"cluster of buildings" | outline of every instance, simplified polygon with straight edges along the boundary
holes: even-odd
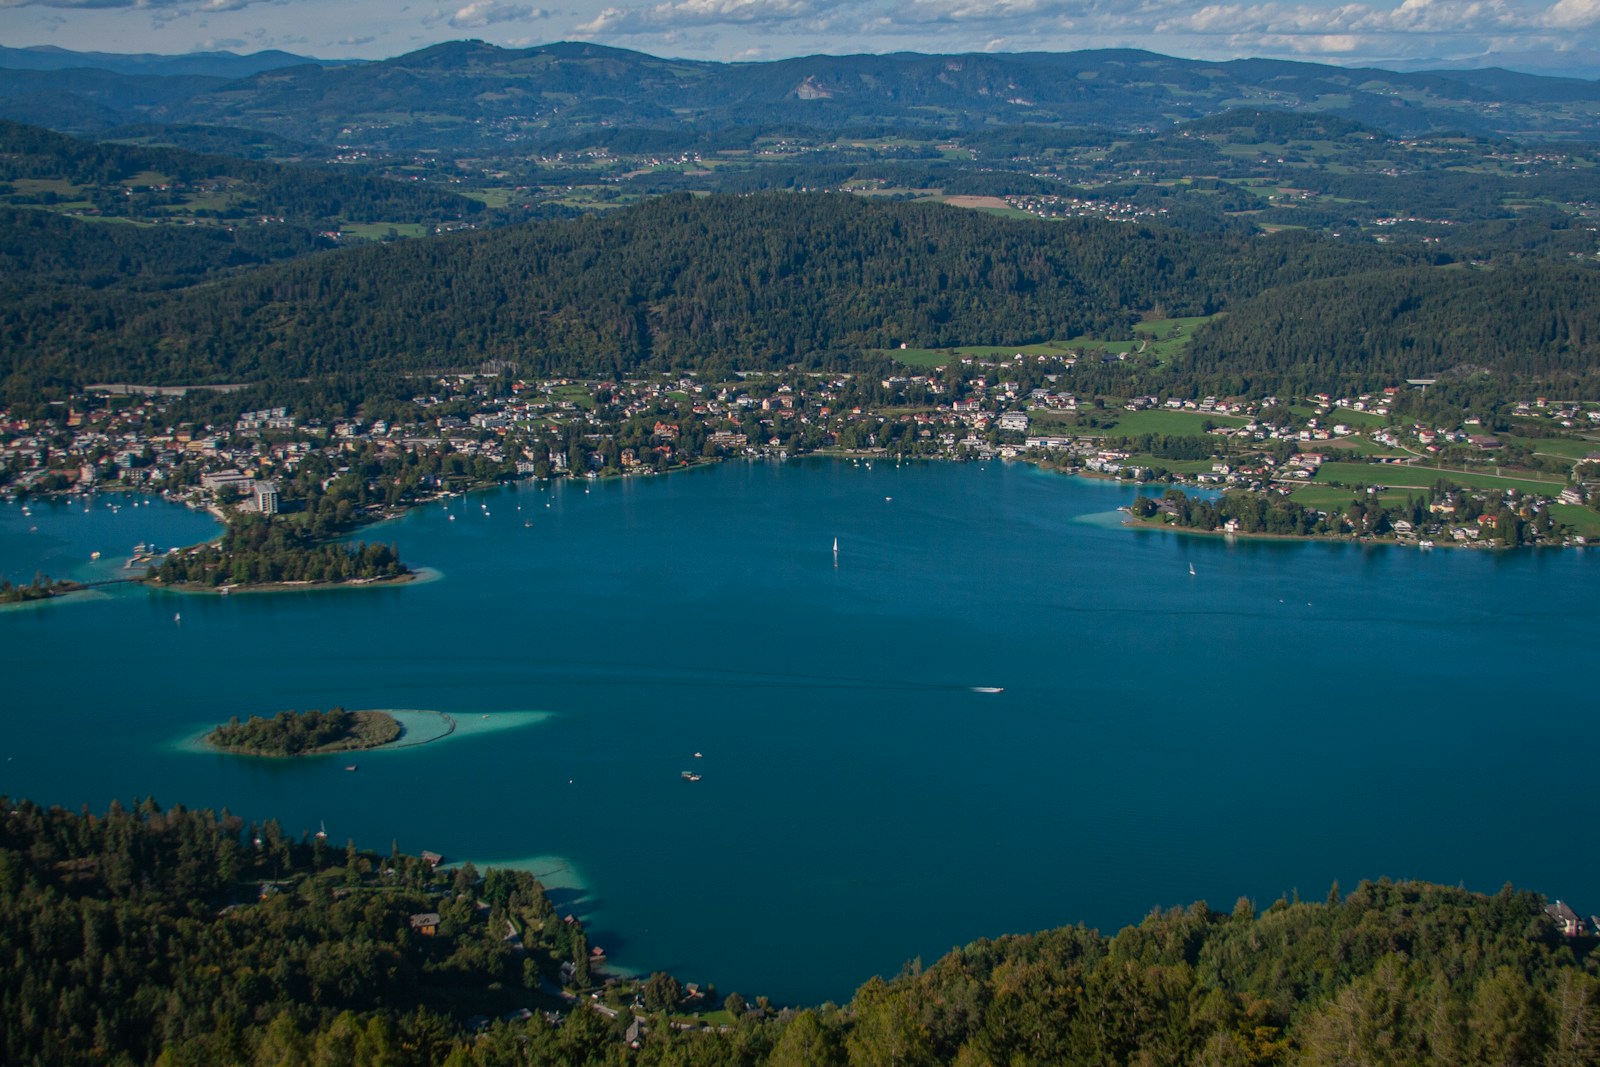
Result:
[[[369,415],[323,420],[277,406],[242,411],[224,423],[189,424],[170,418],[174,395],[87,394],[46,420],[19,419],[0,411],[0,484],[6,492],[82,489],[111,485],[164,490],[201,505],[221,502],[271,515],[279,509],[280,482],[314,454],[342,473],[356,456],[392,457],[421,452],[448,452],[470,463],[479,476],[608,476],[652,473],[720,457],[795,454],[820,450],[887,451],[898,455],[1030,459],[1058,467],[1144,481],[1160,476],[1196,485],[1287,492],[1314,479],[1325,461],[1360,458],[1374,444],[1389,453],[1375,458],[1403,465],[1455,447],[1454,457],[1501,446],[1471,418],[1457,426],[1397,425],[1389,418],[1399,387],[1349,397],[1319,393],[1290,400],[1138,395],[1124,399],[1080,398],[1068,384],[1079,355],[1018,353],[1008,358],[954,357],[946,368],[872,378],[829,372],[740,372],[714,383],[688,373],[621,381],[521,380],[508,365],[429,378],[409,403],[389,404]],[[1208,414],[1205,432],[1217,438],[1216,462],[1172,468],[1106,440],[1121,435],[1075,417],[1084,412],[1111,418],[1116,411]],[[1536,397],[1515,403],[1514,416],[1571,427],[1600,422],[1600,409]],[[1586,504],[1591,494],[1581,481],[1551,496],[1518,502],[1536,513],[1549,503]],[[1441,522],[1446,535],[1457,540],[1482,536]],[[1370,482],[1397,481],[1375,463]]]
[[[1012,195],[1004,198],[1009,206],[1043,218],[1095,218],[1109,221],[1130,222],[1146,219],[1155,219],[1167,214],[1167,208],[1145,206],[1125,201],[1058,195]]]

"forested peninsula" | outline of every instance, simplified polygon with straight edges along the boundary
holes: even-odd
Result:
[[[1260,910],[1244,898],[1225,911],[1202,904],[1159,911],[1110,937],[1079,926],[977,942],[891,978],[870,978],[846,1005],[784,1006],[659,974],[631,980],[605,975],[579,921],[561,915],[529,874],[330,846],[321,836],[292,837],[277,823],[142,801],[92,816],[0,797],[0,953],[9,962],[0,971],[0,1057],[9,1063],[207,1065],[221,1063],[688,1065],[851,1067],[952,1064],[1457,1065],[1467,1063],[1600,1064],[1600,960],[1595,941],[1539,895],[1507,888],[1491,896],[1426,883],[1377,881],[1315,902],[1285,897]]]
[[[401,725],[391,714],[377,710],[348,711],[340,706],[326,712],[315,710],[304,712],[284,711],[271,718],[252,716],[242,723],[236,715],[206,735],[205,741],[214,748],[239,754],[282,757],[305,756],[376,748],[399,739],[404,731]]]

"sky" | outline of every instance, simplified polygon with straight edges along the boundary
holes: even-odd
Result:
[[[760,60],[821,53],[1023,51],[1134,47],[1187,58],[1215,60],[1253,56],[1411,69],[1420,66],[1502,65],[1522,70],[1600,77],[1600,0],[1246,0],[1199,3],[1170,0],[552,0],[242,0],[0,0],[0,45],[51,45],[81,51],[178,53],[278,49],[319,58],[387,59],[437,42],[472,38],[509,48],[563,40],[584,40],[666,56],[720,60]]]

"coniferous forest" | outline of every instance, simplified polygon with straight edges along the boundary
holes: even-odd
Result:
[[[14,1064],[580,1064],[827,1065],[1040,1064],[1398,1065],[1522,1064],[1564,1067],[1600,1063],[1600,961],[1595,939],[1562,937],[1539,896],[1507,888],[1491,897],[1424,883],[1369,882],[1320,902],[1281,899],[1260,910],[1245,899],[1222,911],[1200,904],[1156,913],[1110,937],[1079,926],[977,942],[889,979],[871,978],[843,1005],[772,1007],[763,998],[690,990],[669,975],[600,986],[582,926],[564,918],[529,874],[443,867],[396,852],[384,856],[235,816],[142,802],[81,815],[0,798],[0,1013],[0,1058]]]
[[[1198,334],[1185,360],[1166,369],[1167,378],[1199,390],[1256,393],[1392,383],[1396,377],[1482,372],[1498,380],[1561,383],[1587,395],[1600,332],[1597,268],[1571,261],[1475,267],[1438,252],[1337,242],[1292,231],[1272,235],[1198,234],[1152,224],[1004,219],[938,205],[875,203],[849,196],[769,193],[738,197],[665,196],[615,213],[296,258],[204,284],[154,291],[97,285],[91,269],[114,253],[132,274],[154,250],[87,224],[12,214],[11,264],[20,277],[54,274],[70,283],[21,294],[0,313],[0,378],[11,396],[55,393],[86,381],[268,381],[355,372],[409,372],[511,360],[523,374],[604,377],[668,370],[850,365],[872,350],[1125,335],[1141,314],[1226,315]],[[199,270],[215,251],[197,236],[190,254]]]

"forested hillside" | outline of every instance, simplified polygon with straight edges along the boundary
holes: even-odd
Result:
[[[1111,937],[1078,927],[977,942],[891,980],[868,979],[848,1004],[774,1012],[729,995],[724,1016],[696,1017],[684,986],[664,973],[563,1000],[552,988],[588,989],[588,944],[580,926],[563,922],[530,875],[463,867],[444,875],[405,855],[384,856],[288,836],[278,825],[143,803],[92,817],[0,798],[0,1014],[0,1054],[8,1063],[509,1064],[869,1067],[992,1064],[1440,1065],[1515,1064],[1579,1067],[1600,1063],[1600,984],[1594,938],[1563,938],[1545,914],[1542,897],[1508,888],[1490,897],[1425,883],[1369,883],[1320,903],[1280,900],[1260,913],[1246,900],[1223,912],[1201,905],[1159,912]],[[522,931],[523,956],[501,937],[508,922]]]
[[[483,212],[482,203],[430,185],[400,182],[324,167],[294,166],[162,146],[89,142],[18,123],[0,122],[0,184],[0,197],[13,204],[34,203],[46,207],[63,201],[84,200],[84,212],[100,216],[168,216],[193,215],[227,222],[266,216],[278,222],[336,227],[339,220],[366,222],[393,220],[440,222],[469,218]],[[220,130],[212,139],[225,139]]]
[[[88,223],[41,210],[0,206],[0,291],[13,301],[27,294],[43,294],[39,315],[62,300],[72,302],[74,290],[171,288],[198,282],[216,273],[263,264],[334,247],[330,242],[301,227],[189,227],[155,228],[129,225]],[[30,314],[19,306],[12,306],[10,315]]]
[[[1244,300],[1204,332],[1172,368],[1174,375],[1221,392],[1283,391],[1294,395],[1323,390],[1359,393],[1413,378],[1472,378],[1487,374],[1500,381],[1542,382],[1558,395],[1595,395],[1600,371],[1600,272],[1590,265],[1527,262],[1496,269],[1408,269],[1305,282]]]
[[[1084,334],[1120,336],[1145,311],[1205,315],[1274,286],[1414,262],[1414,254],[1285,234],[1259,238],[1207,235],[1101,222],[1010,220],[935,205],[879,204],[842,196],[769,194],[746,197],[666,197],[610,215],[370,248],[284,264],[171,296],[84,294],[6,311],[0,322],[0,372],[42,383],[125,378],[144,381],[243,380],[323,374],[358,368],[401,370],[476,366],[485,359],[514,360],[525,374],[572,373],[604,376],[638,370],[715,365],[757,367],[849,356],[862,348],[1020,342]]]

